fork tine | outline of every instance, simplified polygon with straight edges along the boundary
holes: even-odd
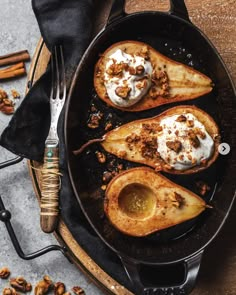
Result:
[[[58,54],[58,50],[56,45],[54,48],[54,51],[55,62],[56,74],[56,98],[59,98],[60,94],[60,77],[59,70],[60,72],[59,67]]]
[[[62,88],[63,94],[61,99],[64,100],[66,96],[66,84],[65,69],[64,58],[63,54],[63,50],[62,46],[60,46],[61,62],[61,69],[62,79],[62,83],[63,87]]]
[[[50,94],[51,99],[55,99],[57,98],[63,100],[65,99],[66,95],[66,84],[65,71],[65,67],[63,53],[63,49],[61,45],[59,46],[55,46],[53,49],[51,57],[52,77],[52,81],[51,96]]]
[[[55,67],[54,64],[54,54],[52,50],[51,57],[51,86],[50,99],[51,99],[53,98],[54,88],[55,83],[54,82],[55,78],[54,75],[55,77],[54,73],[55,69],[53,68]]]

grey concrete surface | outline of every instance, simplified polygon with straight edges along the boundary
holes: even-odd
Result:
[[[39,222],[39,210],[28,172],[26,160],[16,165],[0,170],[0,194],[4,200],[5,206],[12,212],[12,223],[20,243],[27,254],[28,253],[34,251],[51,244],[58,244],[53,235],[44,234],[40,229]],[[61,281],[66,284],[68,292],[74,285],[79,285],[85,290],[86,294],[92,295],[97,294],[104,294],[92,283],[73,265],[68,262],[60,252],[54,252],[31,261],[25,261],[18,257],[11,243],[5,228],[4,224],[0,222],[0,267],[7,266],[11,269],[12,277],[22,275],[34,285],[38,281],[42,279],[43,275],[48,274],[55,281]],[[32,57],[40,35],[37,23],[32,10],[30,0],[1,0],[0,35],[0,55],[20,50],[27,49]],[[24,96],[25,86],[27,81],[26,76],[15,81],[5,82],[0,82],[1,87],[8,91],[14,88],[18,90],[22,97],[19,101],[18,106],[22,101]],[[0,113],[0,134],[7,125],[11,117]],[[0,146],[0,162],[10,159],[13,155]],[[0,280],[0,293],[4,287],[8,286],[8,280]],[[28,70],[31,62],[27,62],[27,68]]]

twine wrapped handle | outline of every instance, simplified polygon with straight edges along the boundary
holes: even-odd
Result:
[[[41,192],[41,202],[40,209],[41,207],[40,218],[40,222],[42,230],[46,233],[51,233],[56,229],[58,220],[59,210],[59,200],[60,180],[61,174],[59,171],[59,151],[58,147],[54,147],[46,146],[44,156],[44,162],[43,166],[41,170],[42,181]]]
[[[66,83],[64,59],[62,46],[55,46],[51,51],[51,62],[52,82],[50,98],[50,105],[51,121],[48,135],[45,142],[44,164],[41,173],[42,177],[41,198],[41,210],[40,217],[41,229],[46,233],[51,233],[56,229],[58,220],[59,210],[59,197],[60,183],[59,160],[59,137],[57,132],[57,128],[59,117],[63,108],[66,97]]]

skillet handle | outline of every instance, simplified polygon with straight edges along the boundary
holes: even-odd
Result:
[[[130,280],[134,287],[135,295],[167,295],[165,294],[172,295],[188,295],[193,289],[195,285],[200,266],[203,253],[203,251],[201,251],[196,254],[180,263],[182,263],[184,267],[184,276],[183,280],[180,284],[176,284],[165,286],[155,286],[156,282],[151,283],[152,286],[144,286],[141,280],[140,274],[140,270],[141,264],[132,260],[126,258],[120,257],[126,272]],[[168,267],[174,267],[171,263]],[[159,265],[160,269],[164,266]]]
[[[176,15],[177,16],[189,22],[191,22],[189,18],[188,12],[185,4],[184,0],[170,0],[170,14]]]
[[[125,0],[113,0],[112,5],[109,16],[107,21],[107,25],[108,25],[114,21],[125,16],[126,15],[124,7],[125,7]]]
[[[169,0],[170,2],[170,9],[169,13],[177,16],[189,22],[191,22],[189,18],[188,12],[185,4],[184,0]],[[118,19],[123,17],[126,15],[125,10],[125,0],[113,0],[112,5],[109,16],[107,21],[107,25]]]

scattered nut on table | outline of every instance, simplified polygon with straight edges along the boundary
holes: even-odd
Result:
[[[83,289],[79,286],[74,286],[72,289],[73,292],[77,295],[85,295],[85,293]]]
[[[20,295],[19,292],[18,294],[14,288],[7,287],[3,289],[2,294],[5,295]]]
[[[13,98],[16,99],[20,98],[20,95],[18,91],[14,89],[12,89],[11,92]]]
[[[46,294],[53,285],[52,281],[49,276],[45,275],[43,278],[43,280],[38,282],[35,287],[34,290],[34,294],[37,295],[42,295]]]
[[[7,279],[8,278],[10,274],[10,270],[6,267],[2,267],[0,270],[0,278],[3,279]]]
[[[23,278],[25,277],[19,276],[15,278],[11,278],[10,281],[10,285],[17,290],[25,293],[26,292],[30,292],[32,289],[32,285]]]
[[[64,283],[60,282],[58,282],[54,284],[54,295],[64,295],[65,293],[65,287]]]

